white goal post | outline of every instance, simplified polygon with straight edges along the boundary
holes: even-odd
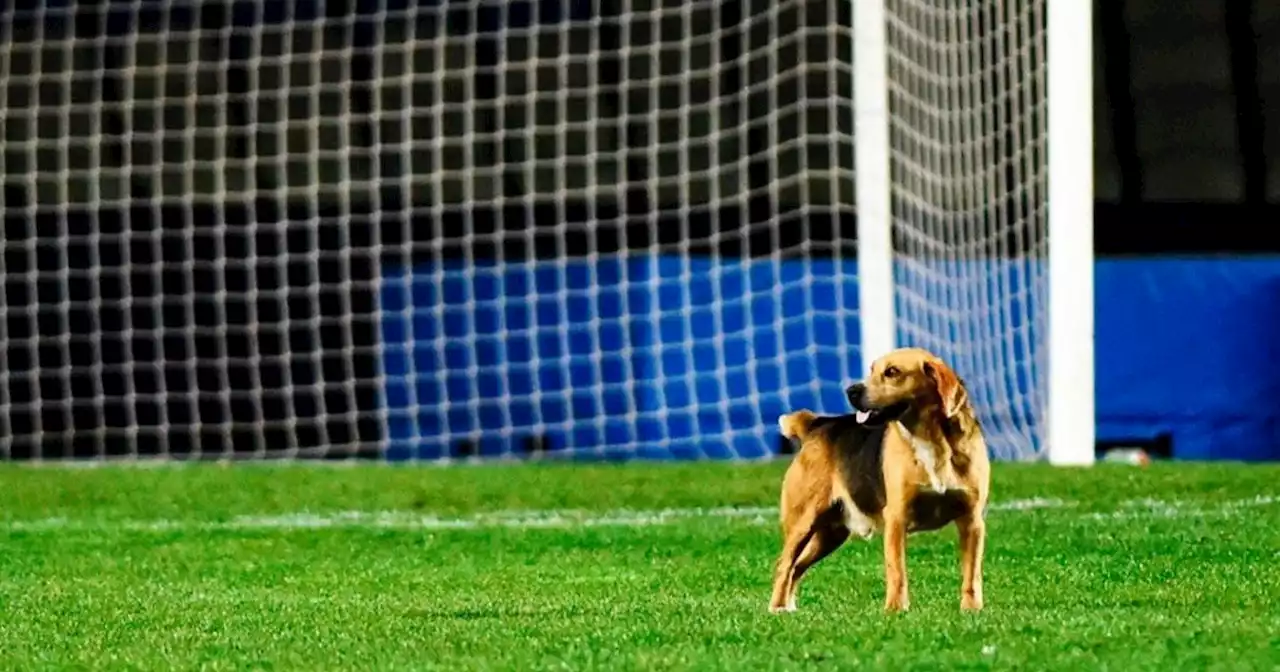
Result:
[[[1094,331],[1093,138],[1093,37],[1092,2],[1049,0],[1048,22],[1049,202],[1049,280],[1048,427],[1047,452],[1050,462],[1063,465],[1085,465],[1093,463],[1096,436]]]
[[[1057,465],[1088,465],[1094,461],[1095,441],[1093,307],[1092,2],[1076,0],[1001,0],[974,2],[923,0],[858,0],[854,5],[859,278],[862,313],[861,350],[868,359],[897,345],[924,345],[943,354],[963,371],[1000,453],[1009,458],[1041,455]]]

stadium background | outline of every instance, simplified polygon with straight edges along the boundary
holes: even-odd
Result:
[[[421,26],[396,18],[397,3],[228,3],[191,6],[156,3],[45,3],[36,20],[12,13],[3,39],[10,52],[4,102],[4,413],[0,430],[11,439],[9,458],[201,452],[210,455],[257,443],[315,448],[330,458],[366,454],[385,437],[379,407],[397,394],[385,388],[378,347],[398,326],[378,312],[378,268],[411,272],[421,260],[401,254],[404,231],[462,264],[494,259],[571,259],[628,248],[757,255],[789,251],[783,274],[830,276],[857,270],[832,268],[833,251],[853,258],[855,219],[852,182],[837,177],[853,163],[851,151],[776,152],[787,141],[748,123],[728,139],[747,192],[713,208],[701,185],[647,189],[673,173],[649,128],[625,113],[663,107],[663,94],[621,57],[622,35],[594,27],[591,3],[448,3],[415,14]],[[1273,403],[1280,358],[1278,207],[1280,203],[1280,57],[1280,13],[1266,3],[1124,1],[1097,4],[1096,85],[1097,402],[1100,440],[1152,442],[1180,458],[1280,458],[1280,412]],[[595,78],[612,84],[591,123],[614,129],[617,148],[611,183],[647,187],[609,191],[567,170],[574,195],[556,209],[533,197],[562,187],[555,176],[527,170],[526,143],[483,142],[472,149],[486,180],[441,182],[441,193],[427,193],[409,176],[454,166],[397,165],[405,139],[357,114],[341,131],[369,151],[321,160],[316,176],[291,163],[288,133],[266,140],[258,131],[263,112],[247,88],[257,73],[244,30],[218,30],[304,23],[323,15],[353,19],[302,35],[289,48],[314,54],[319,81],[348,81],[306,114],[333,120],[344,106],[367,113],[379,91],[371,50],[375,40],[404,42],[411,31],[450,36],[441,69],[467,54],[480,65],[463,85],[479,114],[470,122],[442,119],[445,134],[460,138],[465,124],[520,123],[505,109],[495,68],[546,54],[547,44],[510,42],[521,26],[565,24],[570,50],[598,41]],[[751,86],[761,75],[750,57],[760,38],[749,26],[832,16],[848,23],[848,2],[795,2],[797,17],[770,11],[771,2],[723,2],[718,24],[698,28],[717,35],[726,62],[702,68],[725,91]],[[225,101],[225,107],[190,105],[196,124],[226,124],[226,152],[242,159],[222,174],[196,169],[191,180],[165,167],[206,163],[210,144],[196,141],[192,157],[136,138],[172,122],[156,100],[185,100],[198,94]],[[851,104],[851,81],[824,71],[842,64],[799,55],[792,73],[768,73],[769,95],[751,97],[740,114],[752,119],[791,95]],[[19,150],[36,138],[94,138],[99,158],[71,153],[63,182]],[[67,62],[42,62],[41,73],[66,73],[37,88],[21,77],[35,42],[74,39]],[[126,54],[116,39],[164,25],[183,47]],[[48,126],[27,111],[62,104],[63,96],[103,111]],[[193,59],[220,64],[178,92],[160,72],[183,72]],[[609,433],[612,400],[607,395],[583,417],[581,431]],[[770,190],[780,177],[811,174],[828,183]],[[194,296],[193,310],[153,310],[164,296]],[[808,140],[825,137],[833,117],[799,123]],[[135,336],[159,328],[198,336],[166,343]],[[135,403],[163,388],[184,401]],[[625,41],[663,38],[658,22]],[[572,70],[555,85],[577,100]],[[159,364],[163,358],[191,363],[177,372]],[[290,263],[253,267],[285,252]],[[644,395],[623,389],[620,398],[643,404]],[[815,157],[830,157],[837,165],[801,165]],[[37,382],[69,366],[70,378]],[[566,220],[594,226],[567,230],[555,226]],[[319,186],[293,191],[293,179]],[[315,301],[290,301],[315,289]],[[488,394],[479,382],[467,394]]]

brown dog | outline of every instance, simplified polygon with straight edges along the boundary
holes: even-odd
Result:
[[[887,611],[900,611],[909,608],[905,550],[907,533],[936,530],[954,521],[959,532],[961,563],[961,609],[978,611],[983,607],[982,572],[990,465],[985,441],[962,382],[943,360],[923,349],[903,348],[876,359],[865,382],[850,386],[845,393],[857,413],[839,416],[817,416],[806,409],[779,417],[781,434],[798,442],[800,450],[785,475],[781,498],[783,548],[776,566],[770,611],[794,611],[798,584],[805,571],[837,548],[852,534],[868,539],[877,531],[883,532]]]

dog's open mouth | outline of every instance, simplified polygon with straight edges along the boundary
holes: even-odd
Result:
[[[900,417],[909,408],[909,403],[905,402],[899,402],[883,408],[873,409],[856,409],[855,419],[859,424],[870,425],[880,424],[894,420]]]

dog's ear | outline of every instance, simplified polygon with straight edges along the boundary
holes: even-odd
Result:
[[[944,414],[949,418],[954,418],[967,402],[967,392],[955,372],[947,365],[939,360],[924,363],[924,372],[935,385],[943,406]]]

